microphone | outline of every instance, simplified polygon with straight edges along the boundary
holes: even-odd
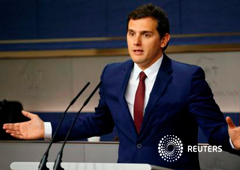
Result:
[[[78,117],[82,110],[88,103],[97,90],[101,84],[101,81],[95,88],[88,98],[86,100],[78,112],[75,118],[74,119],[73,123],[72,123],[70,128],[65,138],[64,143],[63,143],[61,148],[56,158],[54,165],[53,170],[63,170],[65,169],[61,167],[62,158],[63,152],[64,147],[72,129],[74,126]]]
[[[57,134],[61,125],[66,114],[68,110],[75,102],[79,97],[86,89],[89,86],[90,82],[88,82],[77,95],[70,103],[69,105],[63,114],[61,119],[53,136],[52,140],[49,145],[47,149],[42,158],[38,167],[38,170],[49,170],[49,168],[47,168],[46,164],[48,160],[47,160],[50,148],[51,148],[53,142],[54,142],[56,134]]]

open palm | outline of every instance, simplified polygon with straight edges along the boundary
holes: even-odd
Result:
[[[30,120],[26,122],[16,123],[8,123],[3,125],[3,129],[7,131],[5,132],[8,133],[12,136],[19,139],[28,139],[26,140],[33,139],[37,139],[44,138],[44,122],[36,115],[29,112],[23,111],[22,110],[22,114],[30,119]]]
[[[233,144],[236,149],[240,150],[240,126],[236,127],[238,126],[235,126],[235,125],[230,117],[226,117],[226,119],[228,126],[228,132]]]

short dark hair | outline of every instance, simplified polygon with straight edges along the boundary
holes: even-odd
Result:
[[[162,9],[161,8],[150,3],[151,4],[147,4],[140,6],[134,10],[129,13],[127,20],[127,32],[128,30],[128,25],[130,20],[132,19],[134,20],[143,18],[148,17],[152,17],[152,18],[157,20],[157,28],[156,28],[160,36],[160,40],[166,33],[170,33],[170,30],[169,21],[167,17],[167,13]],[[163,48],[163,51],[167,48],[168,44]]]

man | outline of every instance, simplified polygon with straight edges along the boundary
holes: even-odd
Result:
[[[209,143],[217,146],[221,145],[224,150],[233,153],[240,154],[240,127],[235,127],[230,117],[226,118],[227,124],[225,121],[223,115],[215,102],[211,91],[205,80],[204,73],[200,67],[181,63],[169,59],[164,53],[170,39],[170,34],[169,23],[166,14],[161,8],[148,4],[139,7],[128,15],[127,38],[128,48],[131,60],[122,63],[118,63],[107,65],[104,69],[101,78],[102,84],[100,88],[100,99],[95,114],[83,118],[78,120],[69,138],[76,139],[105,134],[111,132],[115,125],[119,136],[119,157],[118,162],[123,163],[145,163],[172,168],[199,170],[198,153],[194,152],[188,152],[186,147],[197,145],[198,126],[200,126],[208,139]],[[5,124],[4,129],[13,136],[22,139],[33,139],[44,138],[45,131],[44,124],[40,118],[33,114],[23,111],[24,115],[32,120],[28,122],[12,124]],[[65,123],[57,136],[59,140],[64,138],[71,123]],[[58,122],[52,122],[53,133],[55,132]]]

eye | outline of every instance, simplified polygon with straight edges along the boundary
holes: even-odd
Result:
[[[128,33],[130,37],[131,35],[131,37],[135,35],[136,34],[132,31],[129,31]]]
[[[151,34],[149,33],[144,33],[143,36],[147,38],[151,37]]]

